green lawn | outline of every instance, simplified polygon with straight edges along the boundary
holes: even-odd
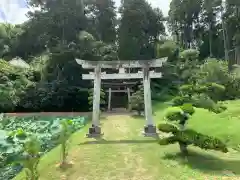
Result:
[[[205,180],[240,179],[240,152],[233,150],[226,154],[213,151],[207,151],[192,147],[190,149],[190,155],[188,159],[183,159],[178,154],[178,145],[162,146],[158,145],[155,139],[143,137],[141,133],[144,125],[144,119],[135,118],[128,116],[120,115],[118,116],[110,116],[102,120],[102,124],[104,135],[102,140],[87,139],[84,137],[87,131],[87,127],[82,131],[75,133],[72,137],[69,158],[74,164],[64,171],[57,168],[56,165],[59,161],[59,148],[56,148],[44,156],[41,161],[39,169],[41,175],[39,180],[124,180],[186,180],[190,179],[199,180]],[[240,101],[229,102],[227,111],[221,114],[216,115],[204,110],[198,109],[197,112],[190,121],[189,126],[201,132],[218,137],[225,141],[232,148],[238,149],[240,142],[240,135],[239,131],[240,123],[240,109],[239,111]],[[163,120],[165,104],[160,104],[155,106],[155,121],[159,122]],[[19,180],[24,179],[24,174],[22,173],[14,179]]]

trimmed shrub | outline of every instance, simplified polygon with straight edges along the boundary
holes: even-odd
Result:
[[[193,115],[195,111],[192,105],[193,104],[183,104],[182,106],[176,107],[172,107],[168,109],[167,110],[166,114],[165,116],[167,120],[172,121],[181,121],[179,122],[186,121],[188,119],[188,115]]]
[[[205,92],[212,100],[216,102],[222,99],[223,98],[223,94],[225,91],[225,87],[222,85],[215,83],[209,83],[211,84],[207,84],[207,91]]]
[[[165,133],[170,133],[173,135],[172,136],[159,140],[159,144],[162,145],[166,145],[171,144],[178,143],[179,145],[180,150],[183,155],[188,155],[187,145],[193,145],[199,147],[203,149],[210,149],[223,152],[225,153],[229,151],[228,150],[225,144],[220,140],[213,137],[202,134],[190,129],[185,129],[185,125],[187,120],[195,113],[195,110],[192,104],[183,104],[182,106],[178,107],[173,107],[169,108],[165,116],[165,118],[169,120],[170,121],[178,121],[179,123],[179,127],[176,126],[171,124],[165,123],[167,124],[159,124],[158,127],[159,131],[161,131]],[[221,105],[220,105],[219,105],[217,110],[218,110],[225,107]],[[215,109],[218,106],[214,106]],[[214,111],[214,109],[211,110]]]
[[[198,77],[196,80],[198,84],[216,83],[225,87],[225,91],[221,93],[220,94],[221,100],[229,100],[238,99],[240,96],[240,79],[239,75],[236,71],[240,72],[238,68],[235,70],[229,73],[228,68],[228,63],[225,61],[220,60],[213,58],[209,58],[204,61],[206,61],[200,68],[197,73],[197,77]]]
[[[176,96],[173,100],[173,106],[179,106],[184,104],[185,103],[190,103],[191,102],[191,98],[184,96]]]
[[[167,137],[159,140],[158,143],[161,145],[165,145],[174,144],[178,142],[178,138],[177,140],[176,136],[169,136],[171,137]]]
[[[184,113],[182,109],[179,107],[175,107],[167,109],[166,115],[165,116],[167,120],[172,121],[177,121],[182,119]]]
[[[182,94],[191,96],[193,94],[194,90],[195,89],[193,85],[187,85],[189,84],[185,85],[182,85],[180,88],[180,90]]]
[[[179,128],[177,126],[170,124],[166,123],[164,124],[159,124],[158,127],[159,131],[161,131],[167,133],[175,133],[179,131]]]
[[[175,106],[179,106],[185,104],[191,104],[196,107],[207,109],[210,111],[218,113],[224,111],[224,107],[219,109],[216,105],[218,101],[222,99],[225,88],[224,86],[216,83],[207,83],[205,84],[185,85],[184,85],[180,87],[181,93],[180,91],[181,96],[177,96],[173,101],[173,105]]]
[[[204,149],[208,150],[209,149],[224,152],[224,153],[228,152],[228,150],[225,144],[220,140],[216,138],[210,136],[204,135],[195,131],[190,129],[187,129],[183,131],[179,131],[176,133],[174,133],[178,140],[187,144],[191,144],[195,146],[202,148],[200,149]]]
[[[193,108],[192,104],[188,103],[186,104],[184,104],[180,107],[184,113],[191,115],[193,115],[195,113],[194,106]]]
[[[200,94],[202,95],[197,95],[193,96],[192,103],[193,101],[193,106],[200,108],[206,109],[210,111],[212,111],[214,108],[216,104],[215,103],[210,97],[205,94]]]
[[[189,49],[182,51],[180,54],[180,58],[185,60],[190,61],[198,59],[200,52],[198,50],[194,49]]]
[[[193,145],[202,149],[209,150],[213,150],[220,151],[225,153],[228,152],[227,146],[220,140],[216,138],[202,134],[190,129],[187,129],[183,131],[180,131],[176,126],[169,124],[159,124],[158,127],[159,130],[166,133],[170,133],[170,131],[173,135],[169,137],[165,138],[159,140],[159,144],[162,145],[167,145],[177,143],[186,145]]]
[[[227,108],[227,107],[220,104],[216,104],[211,111],[217,114],[224,112]]]

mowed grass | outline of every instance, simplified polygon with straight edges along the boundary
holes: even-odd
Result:
[[[103,138],[98,140],[92,139],[87,139],[84,137],[87,131],[87,127],[81,131],[74,134],[71,138],[71,142],[68,160],[74,163],[72,166],[65,170],[61,170],[56,166],[59,162],[60,158],[60,151],[59,147],[46,154],[42,159],[39,166],[40,180],[132,180],[186,180],[190,179],[199,180],[206,180],[240,179],[240,152],[232,150],[228,153],[224,154],[220,152],[210,151],[205,151],[194,147],[190,147],[190,156],[183,159],[179,154],[179,150],[177,145],[161,146],[157,144],[157,140],[153,138],[142,137],[141,132],[145,123],[143,118],[135,118],[123,115],[119,116],[109,116],[101,121],[104,134]],[[190,121],[188,125],[198,131],[204,133],[220,138],[228,144],[232,148],[236,149],[240,143],[240,135],[239,131],[240,123],[240,101],[228,102],[229,109],[224,113],[216,115],[205,110],[199,109]],[[155,106],[155,119],[156,123],[163,121],[164,111],[166,104],[159,104]],[[24,180],[24,173],[21,173],[14,179],[19,180]]]

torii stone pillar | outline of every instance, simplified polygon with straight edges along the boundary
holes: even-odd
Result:
[[[92,120],[92,128],[89,129],[89,134],[87,134],[88,137],[97,136],[95,137],[101,136],[100,119],[100,102],[101,84],[101,68],[98,64],[95,68],[94,79],[94,86],[93,99],[93,103]]]
[[[128,102],[128,111],[131,111],[132,107],[131,106],[131,93],[130,88],[127,88]]]
[[[149,66],[145,65],[147,66],[143,67],[143,79],[144,91],[144,95],[145,113],[146,125],[144,129],[144,132],[145,136],[152,136],[156,135],[156,126],[154,126],[154,124],[152,114],[152,108],[151,91],[150,82],[151,80],[149,70]]]
[[[111,102],[112,90],[113,89],[109,88],[109,92],[108,101],[108,111],[111,111]]]

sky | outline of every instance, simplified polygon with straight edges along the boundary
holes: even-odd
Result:
[[[5,22],[13,24],[20,24],[27,20],[27,18],[26,14],[29,10],[29,8],[27,6],[26,0],[0,0],[0,22]],[[162,10],[164,15],[167,16],[169,8],[169,5],[171,0],[147,0],[153,7],[157,7],[161,9]],[[113,0],[116,2],[116,6],[119,7],[121,0]]]

